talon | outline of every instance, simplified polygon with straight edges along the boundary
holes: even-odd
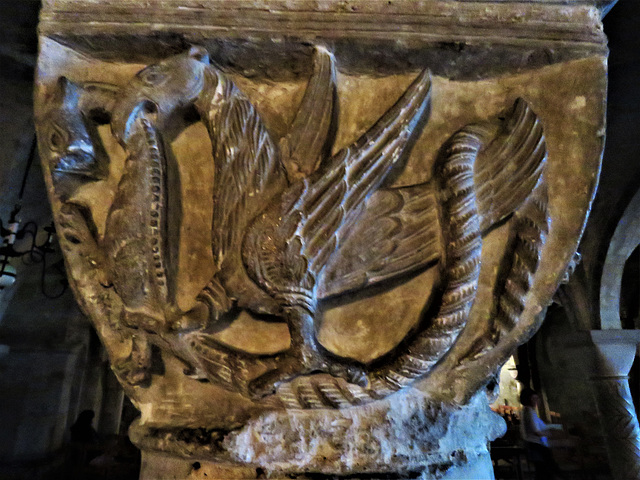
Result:
[[[369,377],[366,371],[360,367],[354,366],[348,367],[346,372],[347,376],[346,380],[350,383],[352,383],[361,387],[364,389],[370,389],[370,384]]]
[[[308,345],[303,345],[297,353],[300,363],[304,370],[300,373],[307,373],[316,370],[320,370],[326,367],[326,362],[323,361],[320,353],[314,348]]]
[[[140,386],[146,384],[150,380],[150,376],[149,371],[145,368],[141,368],[138,366],[127,364],[127,362],[123,362],[123,364],[118,365],[121,375],[128,384],[134,386]]]
[[[133,311],[129,310],[125,307],[122,311],[120,320],[122,324],[128,327],[138,329],[143,329],[150,332],[158,332],[163,324],[165,320],[155,316],[148,312],[138,311]]]
[[[301,374],[300,373],[301,366],[298,360],[291,357],[278,365],[277,369],[271,370],[256,378],[250,381],[247,388],[249,396],[255,401],[260,400],[267,396],[275,393],[279,384],[289,381]]]
[[[249,383],[248,389],[248,393],[251,400],[256,401],[260,400],[269,395],[275,394],[277,385],[276,383],[273,383],[271,379],[263,379],[263,376]]]

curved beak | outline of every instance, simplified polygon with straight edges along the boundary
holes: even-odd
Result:
[[[120,93],[113,109],[111,121],[112,133],[122,144],[127,142],[137,118],[144,115],[160,130],[169,135],[178,131],[196,101],[203,93],[211,90],[212,72],[207,51],[202,47],[193,46],[189,51],[148,66],[139,72]]]
[[[132,132],[134,124],[139,117],[144,116],[154,124],[157,119],[158,107],[156,103],[147,98],[139,98],[135,96],[129,99],[125,98],[117,103],[112,115],[111,126],[112,132],[118,141],[123,145],[127,143]]]

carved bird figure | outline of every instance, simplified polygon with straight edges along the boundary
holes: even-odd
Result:
[[[222,70],[210,65],[206,49],[195,48],[143,69],[119,94],[111,113],[111,129],[129,155],[107,222],[106,232],[101,244],[110,267],[112,285],[125,304],[125,323],[151,331],[195,332],[194,348],[203,343],[212,346],[205,329],[220,320],[233,306],[286,319],[293,345],[267,376],[266,385],[310,372],[327,372],[353,381],[363,368],[331,358],[317,342],[315,330],[319,302],[439,263],[453,285],[449,295],[461,304],[475,294],[482,233],[511,214],[528,196],[539,179],[546,152],[541,124],[526,103],[519,99],[504,120],[469,126],[454,136],[441,153],[442,160],[432,182],[405,187],[389,187],[384,182],[400,168],[429,118],[431,87],[429,71],[420,72],[395,104],[356,141],[332,155],[332,137],[337,116],[335,59],[324,47],[316,48],[313,73],[288,135],[277,143],[268,131],[252,103]],[[175,299],[177,229],[180,219],[177,166],[167,142],[194,107],[207,128],[212,144],[215,167],[212,243],[216,272],[198,297],[198,304],[188,312],[179,311]],[[214,377],[232,384],[227,352],[216,359],[205,358],[197,352],[180,353]],[[459,332],[461,314],[444,314],[429,345],[443,345]]]
[[[193,103],[207,127],[213,144],[215,194],[212,227],[213,252],[218,271],[199,297],[206,307],[205,318],[200,317],[202,310],[180,317],[177,322],[187,329],[195,318],[198,328],[213,322],[234,304],[258,313],[284,317],[288,322],[297,359],[306,371],[325,368],[316,340],[313,325],[319,298],[330,291],[324,283],[325,272],[339,254],[344,238],[363,212],[363,203],[380,188],[386,178],[397,166],[420,131],[429,111],[430,81],[427,70],[420,74],[393,108],[354,144],[331,156],[328,140],[334,118],[335,74],[333,56],[323,48],[317,50],[315,71],[290,133],[280,147],[271,137],[250,101],[223,72],[207,64],[205,51],[193,49],[190,54],[168,60],[143,70],[127,87],[115,107],[112,122],[113,130],[128,151],[141,151],[134,146],[138,132],[164,131],[182,108]],[[129,227],[132,212],[143,202],[131,199],[148,194],[137,179],[130,188],[120,188],[108,221],[108,232],[119,232],[106,247],[112,249],[108,255],[120,264],[123,257],[132,258],[126,248],[140,252],[140,246],[130,243],[123,247],[121,233]],[[144,297],[136,295],[128,305],[144,302],[160,306],[159,298],[168,296],[163,279],[154,281]],[[128,271],[113,283],[117,291],[138,292]],[[145,155],[135,154],[120,184],[125,187],[133,169],[145,168]],[[161,207],[152,206],[150,211],[158,213],[158,228],[166,219]],[[164,268],[161,239],[157,240],[158,265]],[[156,143],[149,134],[141,133],[139,143]],[[165,150],[158,141],[157,154]]]

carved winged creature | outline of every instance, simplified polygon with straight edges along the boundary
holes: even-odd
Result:
[[[190,348],[173,348],[181,357],[232,389],[245,381],[234,377],[230,364],[261,364],[263,386],[321,371],[353,382],[363,375],[378,393],[391,390],[428,371],[461,331],[476,291],[482,234],[516,210],[527,198],[538,181],[546,153],[542,126],[526,103],[519,99],[505,119],[469,126],[454,135],[441,150],[432,182],[405,187],[390,187],[384,182],[401,167],[429,117],[431,88],[429,71],[421,72],[391,108],[354,143],[332,154],[333,133],[336,128],[336,84],[334,57],[325,48],[316,48],[314,71],[288,135],[278,142],[271,136],[251,102],[220,69],[210,65],[206,50],[194,46],[190,51],[145,68],[119,93],[111,114],[112,131],[129,154],[101,242],[115,290],[124,302],[124,323],[162,336],[188,339]],[[318,344],[314,329],[320,301],[437,264],[441,267],[443,301],[439,312],[397,365],[378,373],[331,356]],[[215,166],[212,245],[216,271],[192,310],[183,313],[175,306],[178,234],[170,231],[180,220],[177,165],[167,143],[194,109],[206,126],[211,139]],[[267,361],[229,350],[212,342],[206,331],[234,307],[286,319],[291,333],[291,351]]]

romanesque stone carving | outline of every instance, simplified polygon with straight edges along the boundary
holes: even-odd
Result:
[[[428,62],[418,63],[390,82],[350,71],[346,74],[329,42],[306,43],[307,67],[299,80],[252,78],[245,64],[235,69],[228,57],[212,55],[212,46],[184,45],[142,65],[128,65],[113,75],[91,74],[91,69],[42,67],[37,111],[41,155],[73,288],[109,350],[114,370],[143,415],[130,434],[144,450],[263,468],[272,473],[324,472],[328,474],[416,471],[436,477],[486,451],[486,440],[501,428],[488,412],[482,390],[511,351],[534,332],[578,241],[596,179],[588,166],[566,181],[581,189],[574,204],[562,198],[572,190],[561,182],[563,155],[573,164],[598,165],[597,125],[581,125],[583,108],[602,109],[592,85],[602,72],[600,60],[557,57],[585,74],[585,85],[560,87],[565,69],[556,65],[485,83],[488,94],[481,94],[473,82],[453,82],[431,73]],[[457,447],[454,432],[471,416],[484,428]],[[576,123],[576,136],[562,130],[558,111]],[[367,112],[358,106],[365,93],[375,99],[379,87],[381,101],[369,100]],[[577,156],[584,135],[593,154]],[[51,43],[50,51],[68,48]],[[548,100],[557,99],[557,112]]]
[[[315,50],[316,67],[290,131],[278,148],[251,102],[222,71],[210,65],[206,50],[193,46],[189,51],[143,69],[120,93],[112,86],[76,85],[62,76],[47,139],[50,148],[54,190],[63,199],[73,194],[72,180],[96,181],[108,170],[108,159],[94,133],[96,121],[109,117],[113,134],[127,153],[124,170],[107,217],[104,237],[94,238],[96,255],[102,257],[105,283],[122,300],[121,326],[143,332],[135,343],[154,343],[171,349],[195,374],[260,402],[276,400],[290,408],[336,408],[379,399],[424,376],[451,345],[466,322],[477,289],[483,233],[514,212],[514,244],[506,276],[497,296],[495,321],[478,341],[489,349],[517,323],[543,245],[548,219],[543,181],[537,188],[547,154],[542,125],[525,100],[518,99],[502,120],[464,126],[442,146],[433,181],[401,187],[385,187],[384,180],[402,166],[402,160],[428,120],[431,86],[428,70],[421,73],[392,107],[353,144],[331,155],[335,94],[334,57],[323,47]],[[394,360],[372,369],[329,353],[320,346],[315,333],[319,302],[438,264],[441,270],[440,305],[434,316],[407,338],[407,346],[398,347]],[[176,269],[171,225],[180,221],[179,200],[169,186],[180,158],[171,158],[165,139],[178,133],[191,107],[206,124],[213,150],[215,168],[212,246],[217,271],[198,296],[194,308],[182,312],[175,302]],[[208,332],[235,309],[285,319],[292,337],[289,350],[263,359],[219,344]],[[142,352],[126,379],[135,384],[149,379],[150,357]],[[87,217],[76,229],[96,230]],[[150,353],[148,345],[135,347]],[[108,102],[97,104],[98,95]]]

